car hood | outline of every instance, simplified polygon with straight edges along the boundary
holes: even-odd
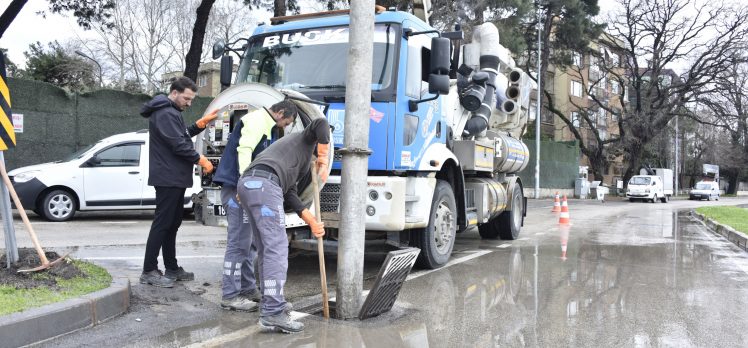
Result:
[[[49,162],[46,163],[29,166],[18,168],[13,170],[8,173],[9,176],[14,176],[21,173],[32,171],[36,171],[49,170],[50,168],[61,167],[70,165],[70,162]]]

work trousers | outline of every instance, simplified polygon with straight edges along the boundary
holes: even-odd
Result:
[[[161,249],[164,265],[166,269],[174,270],[178,269],[175,249],[177,230],[181,225],[184,212],[184,200],[185,188],[156,186],[156,210],[147,241],[143,266],[143,271],[147,272],[158,269],[158,256]]]
[[[262,292],[261,316],[271,316],[279,313],[285,309],[286,303],[283,290],[287,278],[288,256],[288,241],[285,230],[285,215],[283,207],[283,192],[279,185],[269,178],[249,175],[240,179],[238,189],[242,206],[249,216],[254,231],[254,244],[257,248],[258,255],[257,264]]]
[[[242,293],[254,292],[257,288],[254,273],[254,262],[257,256],[257,249],[252,245],[253,235],[251,220],[236,200],[237,188],[230,186],[223,186],[221,190],[221,201],[225,210],[228,224],[227,233],[227,242],[224,260],[222,283],[222,299],[231,299]]]

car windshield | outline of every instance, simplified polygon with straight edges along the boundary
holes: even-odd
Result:
[[[711,187],[711,185],[706,183],[697,183],[695,187],[695,189],[700,190],[709,190]]]
[[[630,181],[629,180],[629,184],[636,185],[649,185],[651,181],[651,178],[647,177],[632,177]]]
[[[301,30],[253,37],[250,41],[237,75],[237,83],[246,82],[261,82],[277,88],[291,89],[306,92],[313,90],[331,92],[345,91],[345,87],[349,46],[349,27],[329,27]],[[394,58],[397,33],[393,24],[379,24],[375,26],[373,58],[374,57],[371,81],[373,91],[385,90],[392,84],[395,67]]]
[[[72,154],[66,157],[59,161],[57,162],[68,162],[82,157],[98,143],[95,143],[90,145],[86,146]]]

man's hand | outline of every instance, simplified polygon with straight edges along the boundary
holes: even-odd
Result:
[[[204,129],[208,124],[209,123],[217,118],[218,109],[215,109],[209,113],[198,120],[197,119],[196,124],[199,128]]]
[[[202,168],[204,173],[210,173],[212,172],[214,168],[212,163],[203,155],[201,155],[199,160],[198,163]]]
[[[329,153],[330,143],[326,144],[317,144],[317,159],[315,164],[316,166],[316,172],[320,177],[323,182],[327,182],[326,181],[328,177],[329,159]]]
[[[317,238],[320,238],[325,235],[324,226],[324,222],[318,222],[315,217],[308,209],[303,209],[301,216],[302,220],[306,222],[309,226],[313,235]]]

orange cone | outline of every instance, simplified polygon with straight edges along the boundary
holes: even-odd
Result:
[[[567,259],[567,245],[569,234],[570,227],[567,225],[563,225],[559,227],[560,232],[561,250],[562,251],[561,256],[562,261]]]
[[[552,212],[560,212],[561,210],[561,208],[559,198],[559,194],[560,193],[556,192],[554,200],[554,205],[551,211]]]
[[[559,224],[564,225],[570,225],[570,218],[566,196],[564,194],[561,206],[561,211],[559,217]]]

